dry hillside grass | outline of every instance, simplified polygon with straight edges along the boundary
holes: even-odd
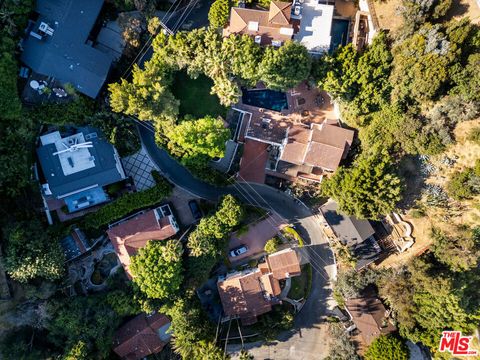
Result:
[[[431,227],[437,227],[449,235],[455,236],[458,226],[465,225],[469,227],[478,226],[480,223],[480,196],[470,200],[458,201],[450,199],[448,208],[444,208],[429,206],[425,206],[425,211],[426,215],[420,218],[414,218],[412,209],[402,218],[412,224],[415,243],[412,248],[402,254],[395,254],[390,256],[381,263],[381,267],[397,266],[405,264],[412,258],[420,254],[428,249],[432,243],[430,235]],[[480,159],[480,145],[467,140],[467,137],[472,128],[480,126],[480,119],[476,120],[460,123],[455,130],[456,144],[450,146],[443,154],[430,158],[430,162],[435,166],[436,170],[426,179],[426,183],[445,187],[451,175],[456,171],[461,171],[468,167],[472,167],[477,159]],[[441,161],[445,156],[456,159],[454,166],[448,166]],[[409,184],[415,184],[420,183],[413,179],[409,179]],[[426,198],[422,198],[423,205]]]

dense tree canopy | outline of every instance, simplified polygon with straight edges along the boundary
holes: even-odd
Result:
[[[6,247],[5,267],[9,275],[14,279],[21,282],[26,282],[38,278],[43,278],[49,280],[55,280],[60,278],[64,272],[64,256],[58,240],[54,238],[46,231],[38,220],[33,220],[28,222],[22,222],[13,224],[5,231]]]
[[[138,286],[142,292],[146,294],[149,298],[158,299],[169,299],[178,291],[183,281],[182,266],[182,256],[183,250],[181,244],[176,240],[169,240],[165,241],[149,241],[146,246],[138,251],[136,255],[132,257],[131,270],[134,277],[133,280]]]
[[[476,267],[480,260],[480,235],[477,227],[475,230],[464,231],[457,229],[455,237],[449,236],[437,228],[432,228],[432,237],[434,242],[432,251],[437,259],[449,267],[453,271],[464,271],[472,269]]]
[[[222,28],[228,24],[230,13],[230,9],[232,5],[231,0],[215,0],[211,6],[208,15],[208,19],[211,27],[216,28]]]
[[[242,206],[233,196],[227,195],[221,201],[215,214],[201,219],[196,229],[189,235],[187,246],[189,250],[188,266],[189,280],[192,285],[199,285],[208,279],[211,269],[215,264],[221,254],[225,249],[225,242],[233,228],[239,225],[242,219],[244,214]]]
[[[221,159],[224,155],[226,141],[230,138],[230,130],[226,128],[223,120],[218,118],[217,119],[208,116],[202,119],[192,120],[185,120],[173,128],[168,134],[169,140],[168,146],[171,151],[182,156],[186,156],[205,155],[211,158],[217,157]]]
[[[393,309],[398,320],[401,334],[414,342],[420,341],[433,350],[437,349],[442,330],[447,329],[457,329],[466,333],[473,331],[480,318],[479,298],[473,295],[477,290],[471,287],[472,282],[479,278],[478,269],[458,275],[447,271],[433,262],[431,258],[428,256],[416,259],[409,265],[408,270],[400,272],[396,275],[384,279],[380,286],[380,293],[388,302]]]
[[[373,341],[368,348],[365,354],[365,360],[409,360],[409,352],[408,348],[402,340],[397,337],[393,335],[381,335]]]
[[[322,183],[322,190],[325,195],[334,198],[337,202],[339,206],[339,210],[344,212],[349,215],[353,215],[363,219],[377,219],[382,215],[390,213],[401,199],[402,183],[400,179],[393,170],[393,166],[391,159],[387,153],[383,152],[360,157],[351,168],[339,168],[333,176]]]
[[[311,70],[311,58],[306,48],[302,45],[296,42],[288,41],[278,49],[271,46],[267,47],[259,67],[259,71],[261,78],[265,83],[268,88],[279,90],[287,90],[294,87],[304,80],[308,78]]]
[[[47,326],[49,333],[47,339],[61,349],[65,349],[66,355],[71,357],[75,354],[84,356],[88,349],[89,358],[105,358],[110,352],[114,332],[120,321],[119,317],[111,308],[102,296],[89,295],[88,297],[74,297],[51,302],[48,309],[50,316],[50,320]]]

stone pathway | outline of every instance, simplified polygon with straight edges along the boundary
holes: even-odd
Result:
[[[156,184],[150,172],[156,168],[150,158],[143,148],[138,152],[122,159],[123,166],[127,175],[132,177],[137,190],[141,191],[152,187]]]

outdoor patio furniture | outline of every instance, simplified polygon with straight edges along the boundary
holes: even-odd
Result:
[[[29,84],[31,88],[35,90],[39,89],[40,84],[39,83],[39,82],[35,80],[31,80]]]
[[[61,97],[65,97],[67,96],[67,92],[63,89],[59,88],[53,88],[53,93],[54,91],[55,95],[61,98]]]

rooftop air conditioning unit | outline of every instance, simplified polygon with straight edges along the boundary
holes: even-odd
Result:
[[[261,44],[261,39],[263,38],[259,35],[255,36],[255,43],[260,44]]]
[[[280,47],[282,45],[282,41],[276,40],[272,40],[272,45],[275,47]]]

